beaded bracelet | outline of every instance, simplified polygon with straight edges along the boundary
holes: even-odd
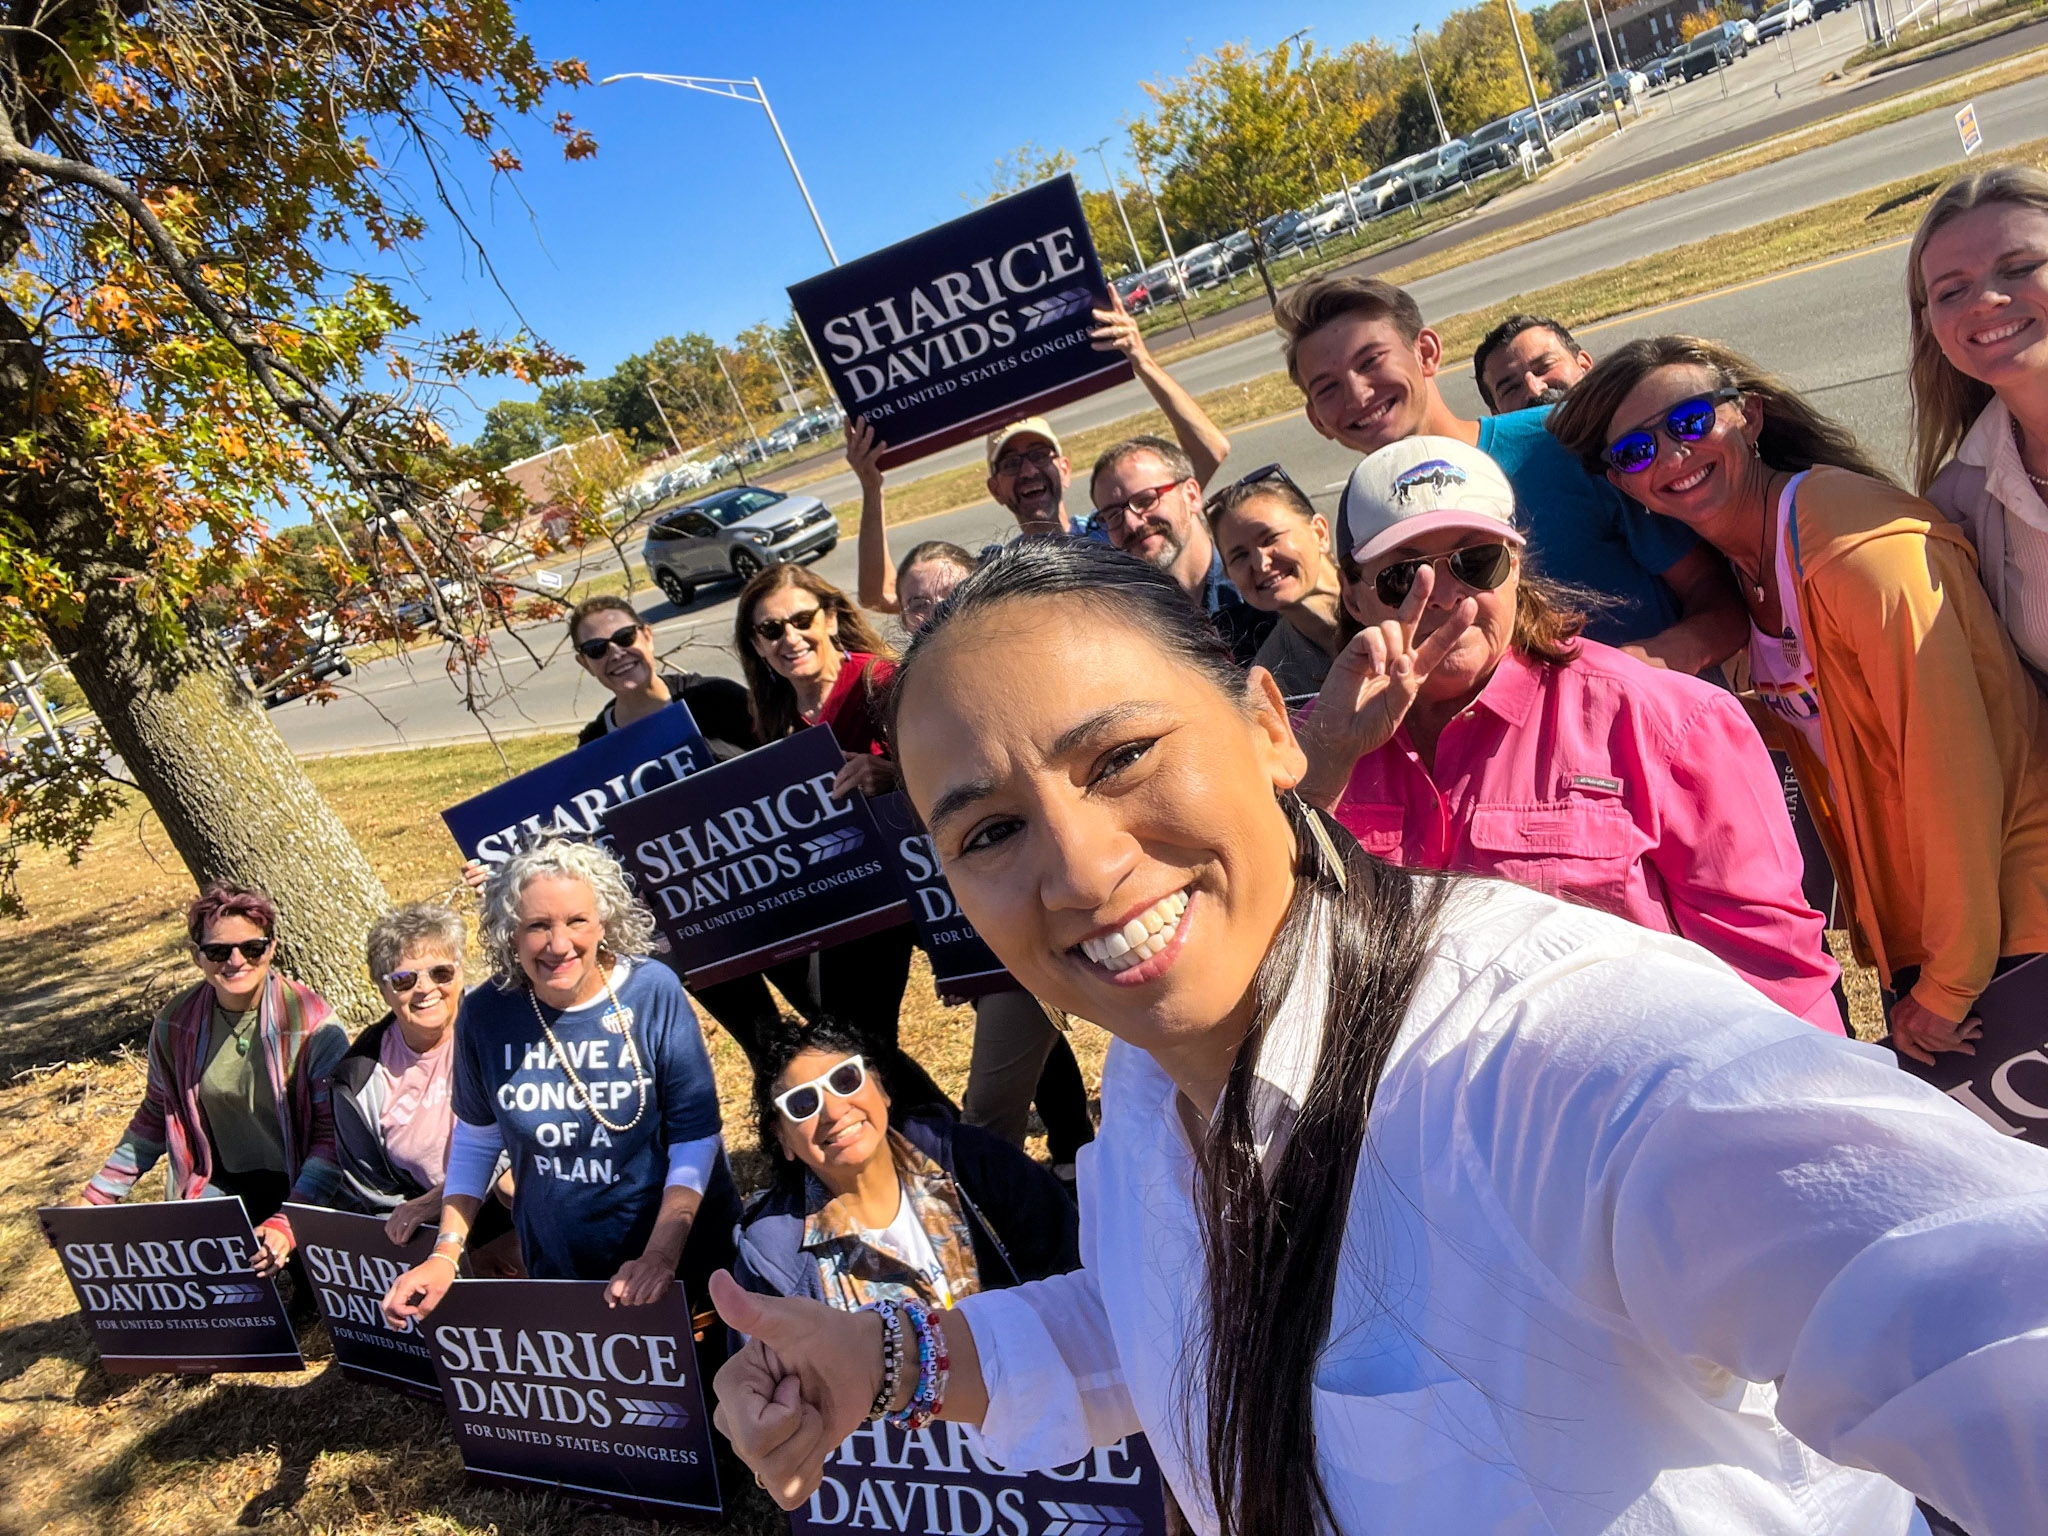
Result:
[[[942,1409],[950,1372],[950,1358],[944,1335],[935,1320],[935,1315],[923,1302],[912,1299],[899,1304],[916,1332],[919,1358],[919,1376],[909,1404],[901,1412],[887,1415],[887,1423],[912,1432],[926,1428],[938,1415]]]
[[[901,1370],[903,1355],[903,1326],[897,1303],[891,1300],[881,1300],[866,1305],[862,1310],[875,1312],[881,1319],[883,1327],[883,1379],[866,1416],[868,1422],[878,1421],[888,1414],[901,1381]]]

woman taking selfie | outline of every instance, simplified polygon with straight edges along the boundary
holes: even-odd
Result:
[[[1249,606],[1281,616],[1252,660],[1272,673],[1284,697],[1296,698],[1319,690],[1342,643],[1340,581],[1328,523],[1279,464],[1255,470],[1207,499],[1204,510],[1227,577]]]
[[[1892,1044],[1918,1061],[1965,1048],[1981,1031],[1974,1004],[1995,976],[2048,947],[2048,714],[1977,578],[1977,560],[1962,533],[1926,503],[1896,488],[1843,429],[1747,360],[1713,341],[1671,336],[1634,340],[1598,363],[1547,422],[1558,439],[1649,509],[1683,521],[1730,561],[1751,617],[1749,656],[1757,696],[1775,718],[1842,885],[1852,939],[1886,986]]]
[[[2048,174],[2022,164],[1963,175],[1945,187],[1928,208],[1908,255],[1915,484],[1932,503],[1965,530],[1977,552],[1982,580],[2019,653],[2041,682],[2048,669],[2048,421]]]
[[[927,1112],[896,1116],[878,1075],[868,1070],[859,1037],[828,1022],[781,1031],[768,1048],[773,1068],[755,1079],[755,1111],[760,1144],[773,1159],[774,1181],[742,1216],[735,1277],[755,1292],[808,1297],[850,1311],[879,1298],[916,1299],[941,1308],[972,1294],[1078,1268],[1075,1209],[1058,1181],[1023,1152],[952,1118]]]
[[[350,1043],[323,998],[273,968],[278,911],[266,892],[216,882],[205,887],[187,910],[188,936],[201,979],[174,998],[150,1027],[145,1098],[102,1168],[82,1193],[81,1204],[112,1204],[127,1199],[138,1179],[168,1154],[167,1199],[175,1200],[224,1195],[241,1197],[259,1242],[252,1264],[258,1274],[276,1274],[291,1254],[295,1240],[280,1207],[289,1199],[312,1205],[330,1205],[340,1182],[327,1077]]]
[[[830,728],[844,763],[830,793],[836,798],[893,791],[900,780],[880,730],[881,693],[895,670],[891,652],[846,594],[804,566],[777,563],[756,574],[741,591],[735,613],[735,646],[747,680],[759,735],[768,743],[822,723]],[[906,1105],[954,1107],[922,1067],[898,1047],[900,1011],[914,949],[914,929],[907,923],[819,951],[815,958],[819,1013],[857,1031]]]
[[[705,1275],[729,1258],[737,1200],[723,1148],[716,1091],[698,1023],[672,970],[646,958],[655,931],[652,916],[635,898],[617,861],[596,845],[550,839],[501,864],[486,891],[481,940],[496,974],[465,998],[455,1034],[454,1119],[437,1240],[430,1257],[393,1282],[383,1307],[394,1328],[432,1311],[446,1293],[502,1154],[508,1157],[517,1192],[512,1215],[526,1269],[536,1279],[606,1280],[611,1305],[652,1304],[680,1278],[691,1296],[701,1295]]]
[[[803,1501],[844,1436],[877,1410],[978,1424],[989,1456],[1011,1468],[1049,1468],[1142,1429],[1195,1529],[1239,1536],[1308,1536],[1311,1532],[1901,1536],[1914,1516],[1906,1483],[1983,1536],[2016,1536],[2048,1525],[2048,1465],[2028,1451],[2048,1433],[2048,1290],[2011,1283],[2048,1263],[2048,1153],[2007,1139],[1879,1054],[1794,1019],[1686,943],[1501,882],[1415,874],[1374,860],[1292,794],[1304,768],[1276,690],[1243,677],[1170,577],[1093,546],[1032,543],[1005,552],[962,587],[903,663],[891,735],[963,911],[1033,993],[1115,1034],[1103,1082],[1104,1125],[1082,1171],[1082,1271],[971,1297],[927,1320],[756,1296],[716,1277],[717,1306],[750,1343],[718,1374],[718,1423],[783,1508]],[[1012,664],[999,696],[983,675],[991,648]]]

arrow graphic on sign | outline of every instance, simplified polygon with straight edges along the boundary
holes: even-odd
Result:
[[[1020,312],[1025,318],[1025,331],[1034,330],[1088,307],[1093,299],[1087,288],[1071,288],[1039,301],[1021,306]]]
[[[208,1287],[214,1306],[237,1306],[260,1302],[265,1294],[260,1286],[245,1284],[213,1285]]]
[[[859,848],[864,842],[864,834],[859,828],[845,828],[798,844],[809,856],[809,863],[815,865]]]
[[[615,1399],[623,1411],[621,1421],[624,1426],[655,1429],[679,1429],[690,1421],[688,1412],[682,1405],[671,1401],[627,1398],[622,1396]]]
[[[1128,1508],[1077,1503],[1063,1503],[1041,1500],[1040,1504],[1048,1519],[1041,1536],[1113,1536],[1115,1532],[1142,1532],[1143,1523],[1138,1513]]]

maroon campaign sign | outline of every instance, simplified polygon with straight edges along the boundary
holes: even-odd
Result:
[[[935,988],[943,999],[973,999],[998,991],[1017,990],[1017,984],[960,911],[938,861],[934,845],[904,794],[897,792],[872,798],[870,807],[889,853],[911,901],[914,921],[930,962]]]
[[[272,1279],[256,1276],[248,1266],[257,1243],[239,1198],[207,1199],[105,1206],[40,1208],[38,1217],[97,1339],[103,1366],[112,1374],[303,1370],[303,1359]]]
[[[790,1516],[791,1536],[809,1536],[846,1529],[945,1533],[960,1536],[1162,1536],[1166,1529],[1161,1475],[1142,1435],[1134,1435],[1049,1472],[1009,1472],[989,1458],[965,1426],[941,1421],[914,1433],[872,1423],[848,1437],[828,1461],[820,1488]]]
[[[288,1203],[285,1209],[335,1350],[336,1360],[345,1376],[438,1402],[443,1397],[431,1355],[416,1326],[402,1333],[383,1322],[381,1301],[399,1275],[428,1258],[437,1231],[432,1225],[423,1225],[404,1248],[386,1238],[383,1218]]]
[[[666,959],[692,988],[746,974],[910,920],[910,910],[865,797],[857,792],[840,801],[829,793],[845,759],[829,727],[821,724],[698,773],[605,812],[604,828],[671,945]]]
[[[710,1429],[687,1305],[680,1287],[652,1306],[612,1308],[604,1302],[605,1281],[464,1280],[453,1285],[424,1328],[443,1387],[444,1401],[467,1472],[479,1481],[527,1489],[540,1487],[664,1517],[687,1509],[721,1514]]]
[[[1974,1013],[1983,1023],[1973,1056],[1955,1052],[1939,1052],[1931,1067],[1899,1054],[1900,1066],[1950,1095],[2003,1133],[2048,1147],[2048,955],[2026,962],[1994,980],[1977,1001]]]

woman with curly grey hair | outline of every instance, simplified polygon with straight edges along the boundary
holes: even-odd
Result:
[[[445,1294],[501,1152],[508,1155],[517,1185],[514,1219],[526,1268],[534,1278],[608,1279],[607,1299],[614,1305],[652,1304],[680,1277],[699,1296],[709,1273],[729,1259],[737,1201],[723,1149],[716,1091],[698,1023],[672,970],[647,958],[655,927],[611,854],[594,845],[552,839],[521,852],[499,868],[485,889],[481,941],[496,974],[464,1000],[455,1039],[454,1118],[439,1236],[430,1258],[397,1279],[383,1305],[394,1327],[431,1311]]]

